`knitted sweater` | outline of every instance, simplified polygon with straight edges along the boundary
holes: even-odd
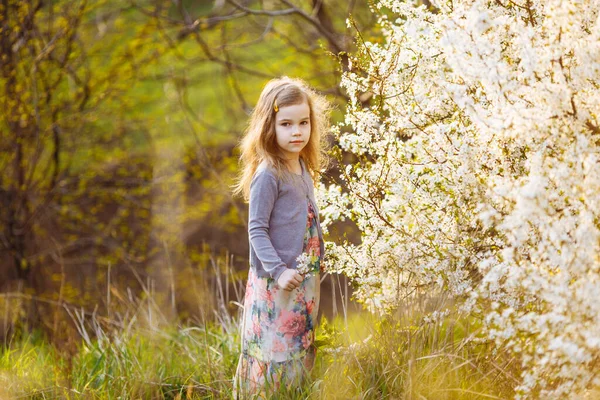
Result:
[[[255,269],[257,276],[262,277],[273,277],[276,281],[286,268],[296,269],[297,265],[296,258],[302,253],[308,215],[308,201],[312,204],[316,216],[320,247],[321,261],[324,255],[324,249],[323,236],[319,221],[319,213],[314,196],[314,188],[312,179],[304,164],[304,160],[300,157],[300,163],[302,170],[301,175],[290,172],[286,173],[291,175],[289,180],[278,179],[274,171],[264,162],[259,165],[253,177],[250,187],[249,212],[249,219],[248,228],[250,248],[250,266]]]

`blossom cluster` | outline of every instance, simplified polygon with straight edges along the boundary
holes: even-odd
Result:
[[[298,262],[296,269],[298,273],[307,277],[312,276],[319,271],[319,256],[312,254],[308,254],[307,252],[303,252],[296,258],[297,264]]]
[[[317,197],[326,226],[336,220],[350,217],[361,231],[361,244],[327,243],[332,272],[344,273],[357,284],[355,295],[373,312],[387,312],[418,287],[437,284],[464,301],[465,307],[485,315],[486,334],[499,345],[521,355],[524,372],[515,397],[576,398],[589,388],[600,385],[593,366],[600,362],[600,254],[600,18],[600,0],[488,1],[476,0],[432,1],[430,7],[397,0],[380,0],[374,8],[384,40],[369,43],[358,36],[359,49],[340,82],[350,97],[344,122],[333,131],[341,150],[354,155],[358,162],[341,167],[342,186],[320,186]]]

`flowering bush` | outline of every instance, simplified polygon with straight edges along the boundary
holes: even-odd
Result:
[[[307,252],[303,252],[295,259],[298,263],[296,269],[298,273],[304,275],[305,277],[312,276],[319,271],[319,257],[313,254],[308,254]]]
[[[325,227],[335,220],[351,218],[362,232],[362,243],[327,243],[331,272],[345,273],[357,283],[356,297],[372,311],[387,312],[417,288],[437,285],[464,299],[465,307],[484,316],[488,337],[521,355],[525,372],[516,398],[535,397],[552,398],[579,397],[586,389],[600,384],[595,367],[600,361],[600,203],[600,126],[597,113],[600,108],[600,1],[555,0],[437,1],[429,8],[400,1],[380,0],[376,6],[383,37],[379,43],[364,41],[358,36],[359,52],[350,59],[350,71],[343,74],[342,83],[350,98],[344,123],[333,130],[340,147],[334,150],[341,160],[341,150],[352,153],[358,161],[341,169],[347,192],[336,185],[319,187],[318,196]]]

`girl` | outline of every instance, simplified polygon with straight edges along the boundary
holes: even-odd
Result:
[[[283,77],[268,82],[262,91],[241,144],[242,174],[233,193],[243,193],[244,200],[249,201],[249,218],[248,227],[250,254],[250,264],[241,323],[241,353],[234,379],[234,399],[243,398],[253,394],[262,396],[279,389],[282,384],[289,388],[299,386],[314,364],[316,348],[313,344],[320,297],[320,273],[324,272],[323,266],[324,244],[314,192],[313,176],[316,180],[327,159],[324,133],[328,126],[329,103],[301,80]]]

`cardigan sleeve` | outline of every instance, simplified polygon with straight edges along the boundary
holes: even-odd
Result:
[[[272,175],[264,170],[257,172],[253,178],[250,187],[248,232],[251,244],[265,271],[273,278],[277,280],[281,274],[287,267],[285,263],[280,258],[273,245],[269,235],[269,220],[276,200],[278,196],[278,188],[276,178]]]

